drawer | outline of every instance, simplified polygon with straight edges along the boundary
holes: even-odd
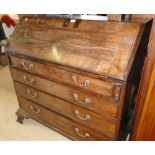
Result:
[[[53,96],[41,92],[31,88],[27,86],[25,86],[16,82],[15,81],[15,85],[18,96],[26,97],[26,98],[38,103],[39,104],[52,110],[63,115],[76,121],[82,124],[91,128],[93,128],[101,132],[106,135],[114,138],[115,136],[116,126],[117,122],[109,118],[103,116],[97,115],[97,114],[80,107],[65,101],[57,98]]]
[[[60,130],[77,139],[78,140],[113,140],[112,138],[105,136],[102,134],[92,129],[91,129],[79,124],[80,123],[76,123],[73,121],[55,113],[40,106],[34,103],[23,98],[19,97],[19,103],[21,108],[26,112],[32,116],[32,118],[33,118],[52,127],[54,127]]]
[[[120,86],[122,86],[119,84],[111,81],[105,80],[106,81],[96,79],[81,75],[73,73],[69,71],[64,70],[56,67],[56,65],[47,65],[39,63],[33,61],[11,56],[11,65],[15,67],[23,70],[28,72],[40,75],[49,79],[51,79],[68,84],[90,91],[98,94],[102,95],[110,100],[117,102],[119,101]]]
[[[117,118],[118,109],[118,105],[115,103],[104,100],[104,98],[94,97],[96,96],[86,93],[85,93],[77,89],[70,87],[65,86],[52,81],[47,80],[31,74],[24,72],[11,68],[12,76],[14,80],[20,82],[29,86],[33,87],[55,96],[61,98],[78,105],[93,111],[105,116],[105,115],[110,117]]]

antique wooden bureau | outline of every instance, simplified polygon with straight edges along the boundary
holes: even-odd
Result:
[[[142,52],[139,47],[144,34],[145,24],[131,22],[97,21],[88,21],[84,20],[72,22],[70,20],[38,17],[24,17],[17,27],[10,41],[8,46],[5,50],[7,51],[10,64],[10,68],[16,91],[20,107],[17,113],[17,121],[22,124],[24,118],[32,118],[59,132],[73,140],[120,140],[123,134],[125,122],[127,118],[129,106],[132,101],[133,92],[130,85],[134,85],[135,78],[139,72],[135,70],[138,55],[138,51]],[[143,58],[138,58],[139,61]]]

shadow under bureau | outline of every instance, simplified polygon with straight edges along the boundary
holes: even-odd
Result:
[[[73,140],[120,140],[123,135],[127,120],[130,104],[133,101],[136,88],[136,77],[140,70],[137,64],[143,63],[143,56],[139,57],[139,51],[142,56],[144,52],[141,46],[145,46],[145,41],[141,44],[146,24],[130,22],[120,22],[88,21],[84,20],[67,23],[65,19],[61,19],[41,17],[24,17],[19,24],[10,40],[8,47],[5,50],[7,51],[10,64],[10,68],[20,107],[17,113],[17,121],[22,124],[24,118],[32,118],[52,128]]]

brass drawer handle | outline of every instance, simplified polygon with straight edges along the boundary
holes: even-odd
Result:
[[[50,67],[49,72],[52,73],[53,71],[52,67],[51,69]]]
[[[72,75],[72,79],[74,82],[76,84],[80,86],[85,87],[89,85],[90,84],[90,80],[85,80],[83,84],[77,82],[77,75]]]
[[[33,68],[34,67],[33,64],[29,63],[31,64],[26,65],[24,61],[22,61],[22,64],[25,69],[29,70]]]
[[[38,94],[37,96],[37,93],[34,92],[32,95],[32,93],[28,88],[26,91],[30,97],[35,98],[37,98]]]
[[[27,84],[32,85],[34,84],[34,79],[32,77],[29,81],[25,75],[24,76],[24,80],[25,80]]]
[[[35,107],[31,106],[30,107],[34,113],[40,113],[41,110],[39,109],[35,109],[33,108]]]
[[[91,100],[89,98],[85,98],[84,102],[80,101],[79,99],[79,95],[75,93],[74,92],[73,96],[75,100],[76,101],[81,104],[84,105],[91,103]]]
[[[75,110],[75,113],[78,118],[85,121],[88,120],[92,119],[91,118],[91,116],[87,114],[85,116],[85,118],[84,118],[78,115],[81,113],[77,110]]]
[[[80,136],[80,137],[87,138],[85,137],[90,137],[90,134],[89,133],[85,133],[84,135],[81,134],[79,128],[75,128],[75,130],[76,134]]]

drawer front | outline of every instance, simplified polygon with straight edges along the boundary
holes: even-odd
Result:
[[[97,114],[84,109],[80,107],[65,101],[52,96],[32,88],[23,85],[16,82],[15,81],[15,85],[18,96],[26,97],[26,98],[36,102],[41,105],[50,109],[61,114],[78,122],[82,124],[95,129],[101,132],[106,135],[114,138],[115,137],[116,125],[116,121],[113,120],[109,118],[98,115]]]
[[[79,75],[80,74],[75,74],[71,72],[58,68],[53,65],[46,65],[32,61],[16,57],[12,56],[11,57],[12,66],[23,70],[28,72],[37,74],[47,78],[62,82],[73,85],[74,86],[102,95],[107,98],[113,101],[118,102],[119,98],[120,89],[120,85],[117,83],[115,83],[108,81],[99,80],[85,76]]]
[[[112,138],[110,138],[94,130],[81,125],[78,123],[76,123],[73,121],[55,113],[44,108],[34,103],[23,98],[19,97],[19,102],[20,106],[23,110],[29,114],[34,118],[39,121],[44,122],[44,123],[55,127],[73,137],[77,139],[78,140],[112,140]]]
[[[48,93],[66,100],[83,107],[96,112],[102,115],[111,116],[109,117],[117,118],[118,107],[119,106],[114,103],[107,101],[106,101],[102,98],[98,98],[93,95],[87,94],[77,89],[65,86],[52,81],[47,80],[36,76],[28,73],[17,70],[12,68],[11,70],[13,79],[17,81],[30,86],[34,88],[36,88]]]

